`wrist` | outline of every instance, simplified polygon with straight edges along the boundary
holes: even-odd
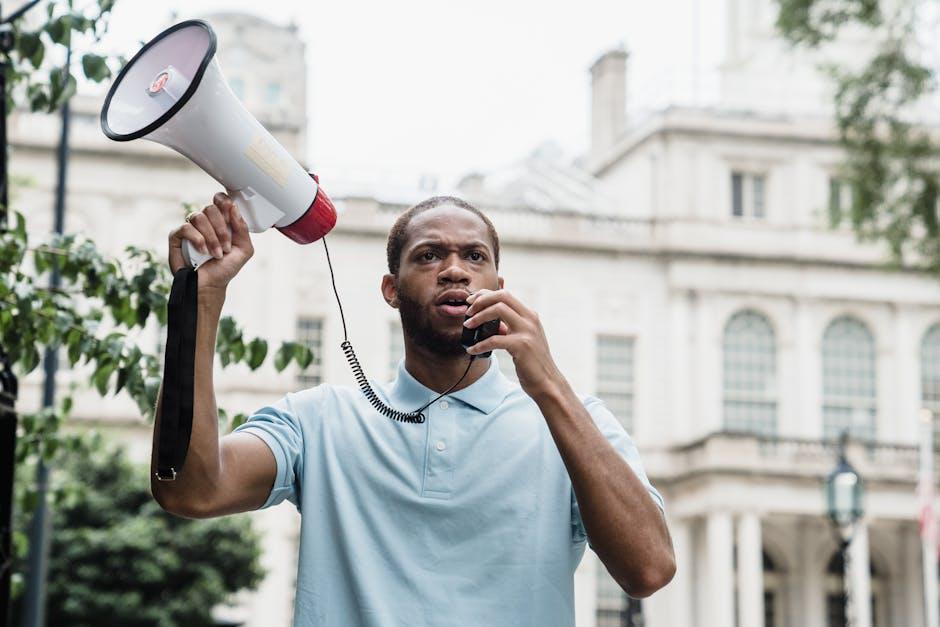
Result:
[[[201,287],[197,289],[197,303],[200,308],[221,309],[224,303],[226,295],[226,288],[208,287]]]

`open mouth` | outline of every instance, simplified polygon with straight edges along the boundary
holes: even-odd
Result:
[[[465,300],[447,300],[437,305],[438,310],[442,312],[444,315],[452,317],[458,317],[462,318],[465,317],[468,306]]]

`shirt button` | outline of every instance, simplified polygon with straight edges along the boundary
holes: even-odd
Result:
[[[439,451],[444,451],[446,448],[446,444],[442,441],[438,441],[436,444],[436,449]]]
[[[446,400],[442,400],[439,404],[440,409],[445,410],[449,408],[449,404]]]

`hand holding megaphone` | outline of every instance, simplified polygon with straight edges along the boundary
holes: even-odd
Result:
[[[220,192],[213,199],[213,204],[205,207],[202,211],[191,214],[184,223],[170,233],[168,257],[170,269],[174,275],[182,268],[192,265],[193,256],[187,257],[186,248],[190,249],[190,255],[198,255],[209,260],[200,270],[199,290],[224,290],[228,284],[254,254],[254,249],[250,237],[248,224],[241,215],[236,205],[227,194]]]

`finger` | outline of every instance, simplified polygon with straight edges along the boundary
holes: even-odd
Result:
[[[473,308],[476,311],[463,324],[468,328],[474,328],[490,320],[499,319],[507,325],[508,329],[519,329],[524,327],[526,319],[513,309],[506,302],[498,301],[480,310],[475,300]]]
[[[189,224],[195,227],[202,235],[205,241],[205,244],[211,254],[216,258],[221,258],[223,253],[219,240],[214,228],[209,219],[204,212],[200,212],[193,215],[189,220]]]
[[[502,349],[507,350],[513,341],[509,336],[501,335],[493,335],[486,339],[474,344],[466,349],[467,353],[473,355],[483,353],[497,349]]]
[[[213,200],[213,204],[221,210],[223,210],[229,205],[234,204],[233,200],[227,193],[223,192],[219,192],[214,195]]]
[[[242,216],[235,202],[228,204],[228,209],[230,217],[230,222],[232,230],[232,245],[245,250],[251,253],[253,249],[249,234],[248,224]]]
[[[471,315],[496,302],[506,302],[514,311],[523,316],[528,316],[534,313],[509,291],[504,289],[494,290],[489,290],[483,289],[467,298],[470,305],[467,312]]]
[[[226,219],[220,210],[216,205],[210,205],[205,208],[203,212],[209,220],[221,246],[223,254],[231,251],[231,233]]]
[[[182,240],[187,240],[198,250],[204,254],[208,254],[207,243],[201,232],[189,223],[185,223],[170,234],[170,250],[181,250]]]

